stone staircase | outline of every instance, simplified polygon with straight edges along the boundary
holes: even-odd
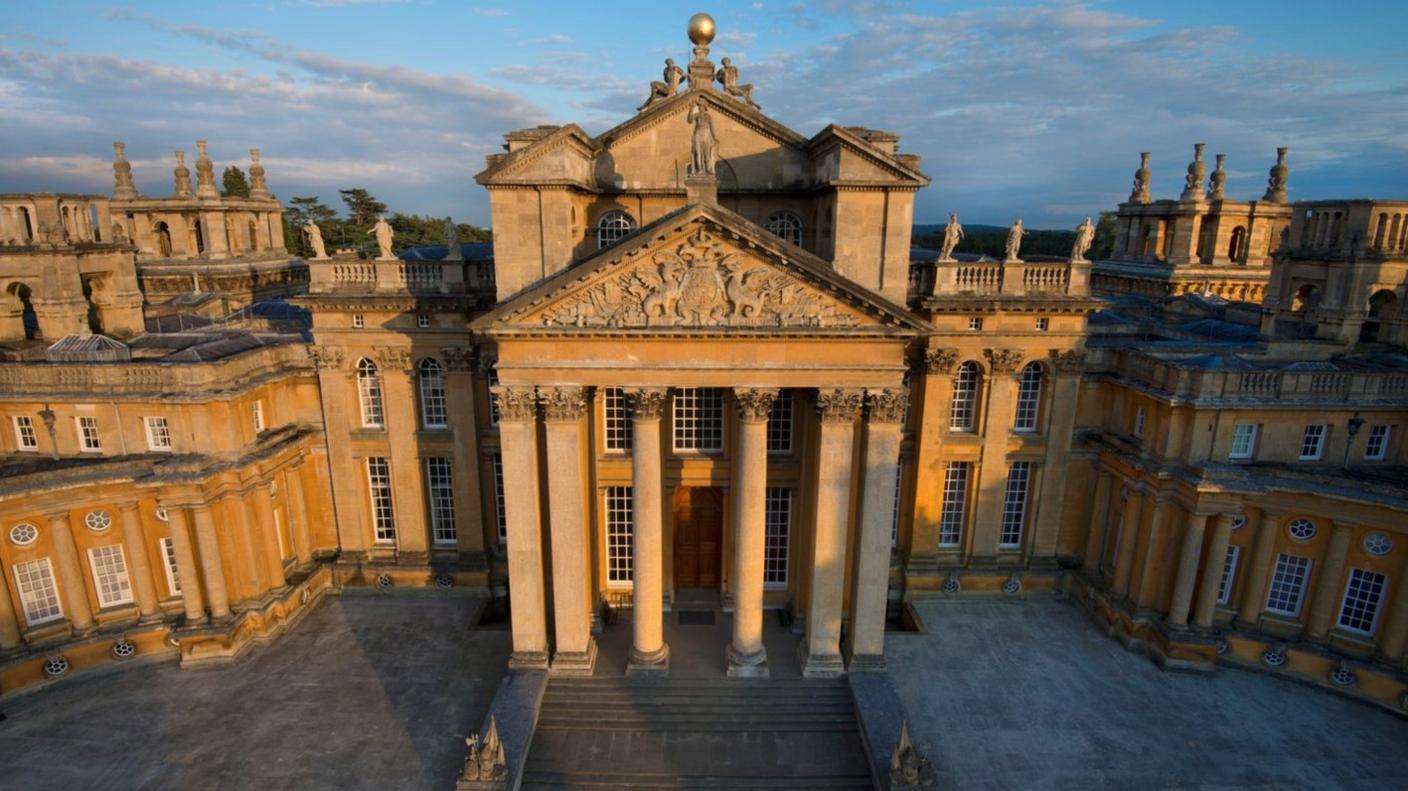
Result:
[[[522,789],[874,789],[847,680],[553,678],[548,684],[523,776]]]

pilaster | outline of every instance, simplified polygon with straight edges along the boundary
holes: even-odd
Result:
[[[161,612],[145,538],[141,523],[139,505],[135,502],[127,502],[120,505],[123,544],[129,574],[142,621],[149,622],[160,620]]]
[[[1172,597],[1166,622],[1173,628],[1183,628],[1187,626],[1194,588],[1197,583],[1203,542],[1208,518],[1206,514],[1193,513],[1188,516],[1181,545]]]
[[[536,421],[537,399],[533,388],[521,386],[494,386],[492,393],[500,413],[499,426],[503,472],[506,481],[513,481],[514,485],[505,487],[505,506],[513,652],[508,663],[511,669],[546,669],[548,665],[548,648],[545,614],[545,590],[542,563],[542,550]]]
[[[83,634],[96,628],[85,582],[85,576],[72,531],[69,513],[65,511],[47,515],[58,567],[58,573],[69,623],[76,634]]]
[[[1013,416],[1013,394],[1014,376],[1024,356],[1019,349],[985,349],[984,354],[988,363],[987,403],[984,412],[982,458],[978,471],[977,502],[973,528],[971,563],[985,565],[996,564],[1007,475],[1006,454]]]
[[[1133,568],[1144,502],[1144,493],[1130,485],[1122,512],[1113,581],[1111,587],[1111,593],[1117,596],[1124,596],[1128,594]]]
[[[1311,640],[1320,641],[1325,639],[1333,623],[1336,606],[1343,591],[1343,580],[1353,529],[1348,525],[1336,522],[1332,527],[1329,543],[1319,572],[1314,595],[1306,622],[1306,637]]]
[[[194,530],[200,557],[201,576],[205,583],[205,590],[212,619],[221,620],[228,618],[231,614],[228,589],[223,570],[222,556],[211,510],[209,504],[201,503],[191,507],[191,511],[195,525]]]
[[[916,405],[922,417],[918,422],[917,446],[915,450],[916,480],[923,482],[941,482],[944,478],[943,446],[949,430],[947,408],[952,399],[952,376],[960,354],[956,349],[927,349],[924,359],[924,376],[922,403]],[[943,494],[941,485],[920,485],[915,487],[915,504],[907,570],[911,574],[932,574],[937,572],[937,551]]]
[[[817,467],[815,526],[812,546],[810,596],[808,605],[802,671],[805,677],[832,676],[843,673],[840,640],[845,573],[847,565],[847,541],[856,419],[861,411],[863,394],[860,390],[821,390],[817,398],[820,426]]]
[[[896,490],[899,484],[897,472],[906,399],[904,393],[887,390],[867,391],[866,439],[860,527],[854,577],[856,586],[847,651],[848,669],[853,672],[883,669],[884,634],[889,587],[890,534]]]
[[[1239,627],[1257,628],[1265,606],[1267,581],[1274,552],[1280,515],[1270,511],[1263,511],[1256,529],[1254,544],[1243,586],[1243,592],[1236,623]]]
[[[162,503],[167,513],[173,552],[175,558],[185,614],[186,626],[195,625],[206,621],[205,605],[201,589],[199,569],[196,560],[186,510],[183,506]]]
[[[383,388],[383,420],[390,450],[390,474],[394,491],[393,503],[395,518],[398,562],[415,564],[428,562],[429,539],[423,504],[423,487],[421,479],[421,463],[416,448],[416,414],[414,409],[398,409],[396,405],[410,405],[415,403],[411,379],[410,351],[402,347],[378,347],[376,356]]]

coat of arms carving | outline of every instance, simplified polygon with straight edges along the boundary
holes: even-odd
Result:
[[[541,316],[542,323],[549,326],[594,327],[684,326],[783,327],[850,327],[860,320],[834,300],[785,272],[749,261],[742,255],[731,251],[702,227],[673,249],[652,254],[651,258],[589,286],[548,308]]]

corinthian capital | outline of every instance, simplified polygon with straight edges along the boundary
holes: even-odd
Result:
[[[1024,351],[1017,349],[985,349],[984,353],[993,373],[1010,373],[1016,371],[1024,356]]]
[[[550,422],[574,422],[580,419],[585,412],[586,404],[583,388],[577,386],[539,387],[539,398],[544,410],[545,419]]]
[[[904,419],[909,396],[905,390],[880,389],[866,391],[866,398],[868,409],[868,420],[873,423],[902,423]]]
[[[766,421],[778,391],[774,389],[740,388],[734,390],[739,419],[744,422],[753,422]]]
[[[375,354],[378,363],[387,370],[409,370],[410,350],[404,347],[376,347]]]
[[[1053,367],[1062,372],[1082,372],[1085,362],[1085,353],[1081,350],[1069,350],[1067,351],[1054,351],[1051,355],[1051,360]]]
[[[828,423],[853,422],[860,413],[863,401],[863,392],[858,390],[824,389],[818,393],[817,405],[822,421]]]
[[[924,358],[926,373],[933,375],[950,373],[958,360],[959,354],[956,349],[942,348],[940,349],[930,349],[925,351]]]
[[[634,420],[658,420],[662,415],[666,399],[667,391],[663,388],[643,388],[625,392]]]
[[[500,417],[500,422],[530,422],[535,418],[537,401],[535,390],[531,387],[497,385],[491,388],[491,394],[499,411]]]
[[[458,373],[469,373],[473,371],[475,360],[475,353],[473,349],[468,347],[446,347],[441,350],[446,369],[451,372]]]
[[[309,349],[315,365],[320,370],[334,370],[341,367],[343,360],[343,351],[341,347],[335,346],[315,345]]]

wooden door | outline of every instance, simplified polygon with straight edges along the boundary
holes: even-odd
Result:
[[[722,536],[723,512],[721,489],[714,487],[681,487],[676,489],[673,499],[674,523],[674,584],[676,588],[718,588],[721,582]]]

